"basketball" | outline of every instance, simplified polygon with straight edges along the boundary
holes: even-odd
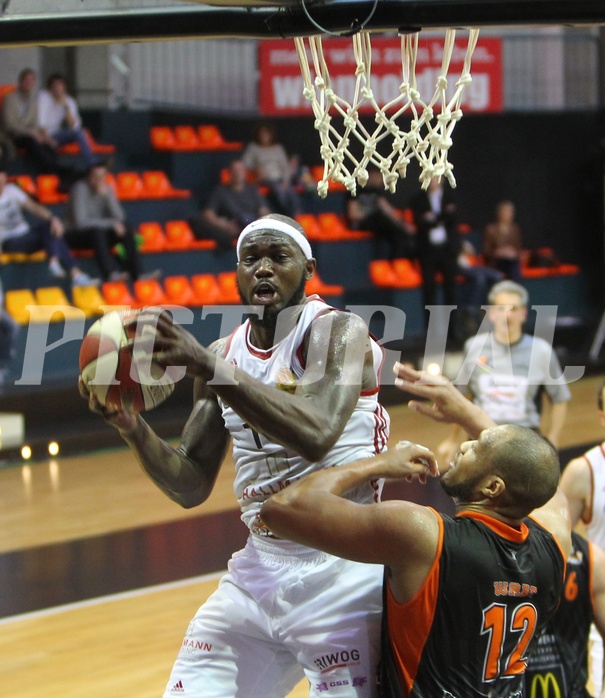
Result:
[[[175,385],[163,368],[157,364],[149,361],[145,352],[134,350],[129,343],[135,337],[136,325],[126,326],[129,322],[138,317],[140,311],[131,309],[109,312],[95,322],[89,329],[82,342],[79,355],[79,365],[81,376],[86,386],[105,407],[119,410],[126,406],[137,412],[147,411],[162,403],[174,390]],[[141,337],[155,332],[155,326],[146,325],[138,330]]]

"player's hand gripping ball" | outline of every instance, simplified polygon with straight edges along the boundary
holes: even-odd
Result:
[[[110,409],[121,410],[125,408],[138,412],[149,410],[163,402],[174,390],[175,385],[164,368],[151,361],[149,355],[143,351],[137,351],[137,341],[132,348],[130,341],[135,338],[137,324],[127,324],[138,317],[140,310],[121,310],[107,313],[90,327],[82,342],[79,357],[79,365],[82,379],[88,390],[92,392],[101,404]],[[155,334],[155,325],[145,325],[138,330],[142,340]]]

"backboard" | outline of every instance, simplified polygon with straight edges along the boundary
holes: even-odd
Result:
[[[61,0],[3,0],[0,4],[0,46],[51,45],[67,45],[79,43],[154,40],[184,38],[237,37],[260,38],[310,36],[324,31],[340,34],[353,33],[362,27],[369,31],[407,31],[425,28],[533,25],[605,25],[605,3],[600,0],[214,0],[207,2],[180,0],[85,0]]]

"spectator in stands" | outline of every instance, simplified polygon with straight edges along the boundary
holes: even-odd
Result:
[[[368,170],[369,177],[367,184],[357,192],[356,196],[348,195],[345,211],[348,226],[354,230],[366,230],[372,232],[377,241],[384,240],[389,244],[390,259],[405,258],[411,259],[415,257],[416,249],[416,240],[414,227],[404,221],[399,212],[391,203],[386,196],[382,176],[378,168],[371,166]]]
[[[489,289],[498,282],[504,279],[504,274],[496,269],[485,265],[478,258],[475,248],[470,241],[462,239],[458,259],[458,275],[463,277],[466,282],[462,295],[461,306],[463,313],[462,321],[466,329],[466,335],[475,334],[481,323],[482,317],[482,305],[486,302]]]
[[[0,162],[0,244],[2,252],[32,254],[41,250],[45,251],[49,260],[49,271],[52,276],[63,279],[69,272],[73,285],[91,285],[99,283],[98,279],[93,279],[79,269],[63,236],[64,230],[62,222],[47,208],[34,201],[18,186],[9,182],[5,164]],[[24,212],[42,220],[39,224],[31,225],[25,217]]]
[[[16,90],[5,95],[3,102],[3,116],[4,128],[13,141],[17,148],[23,148],[28,156],[35,162],[40,171],[65,175],[71,174],[72,168],[66,167],[59,163],[56,145],[49,133],[39,125],[38,95],[36,89],[37,75],[31,68],[25,68],[20,72]]]
[[[445,305],[456,306],[456,275],[458,271],[457,261],[460,243],[456,222],[457,207],[450,189],[444,185],[442,178],[433,177],[430,182],[428,188],[419,190],[411,199],[411,206],[417,233],[417,252],[423,279],[424,306],[434,306],[436,302],[436,274],[440,271],[443,281],[443,298]],[[456,323],[450,325],[455,331]]]
[[[14,160],[16,156],[16,149],[14,144],[12,140],[6,131],[0,129],[0,159],[4,160],[5,162],[9,162]]]
[[[521,282],[521,264],[520,260],[522,247],[522,235],[520,227],[515,221],[515,205],[510,201],[500,201],[496,207],[496,220],[487,224],[484,231],[483,240],[483,254],[487,265],[500,271],[508,278],[517,282]]]
[[[257,185],[248,182],[246,166],[242,160],[235,160],[229,166],[229,179],[227,183],[218,185],[211,193],[208,202],[201,213],[188,219],[193,231],[197,238],[204,239],[208,238],[216,240],[221,251],[230,249],[245,226],[254,220],[271,212]]]
[[[267,198],[274,207],[276,212],[293,217],[302,212],[301,202],[293,183],[294,170],[292,164],[283,145],[276,141],[275,127],[269,123],[261,123],[255,128],[253,141],[247,145],[243,155],[243,160],[247,169],[254,173],[256,181],[259,185],[268,188]]]
[[[38,98],[38,119],[40,128],[50,136],[51,145],[56,148],[66,144],[75,142],[79,145],[80,151],[86,165],[91,166],[96,160],[82,126],[82,121],[76,100],[67,93],[67,86],[65,78],[60,73],[54,73],[47,79],[47,89],[40,92]]]
[[[0,281],[0,384],[5,382],[9,364],[15,355],[15,344],[19,330],[19,326],[11,316],[5,309],[4,304],[4,294],[2,285]]]
[[[127,223],[124,211],[107,179],[107,166],[101,162],[90,166],[85,176],[76,182],[70,190],[67,205],[66,222],[66,241],[72,249],[91,249],[95,251],[96,259],[104,279],[112,281],[121,280],[136,280],[141,277],[141,266],[134,233],[131,226]],[[118,243],[122,244],[125,251],[125,259],[118,260],[112,250]],[[159,276],[159,271],[155,271],[151,276]]]

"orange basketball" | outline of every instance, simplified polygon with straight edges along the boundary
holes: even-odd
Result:
[[[138,317],[140,310],[121,310],[107,313],[90,327],[82,342],[79,357],[79,365],[82,378],[88,389],[92,391],[101,404],[112,409],[121,409],[125,406],[130,406],[136,413],[149,410],[163,402],[174,390],[175,385],[163,368],[155,363],[150,361],[145,353],[134,351],[129,343],[135,336],[136,325],[127,328],[127,323]],[[154,327],[150,325],[142,328],[142,334],[155,331]]]

